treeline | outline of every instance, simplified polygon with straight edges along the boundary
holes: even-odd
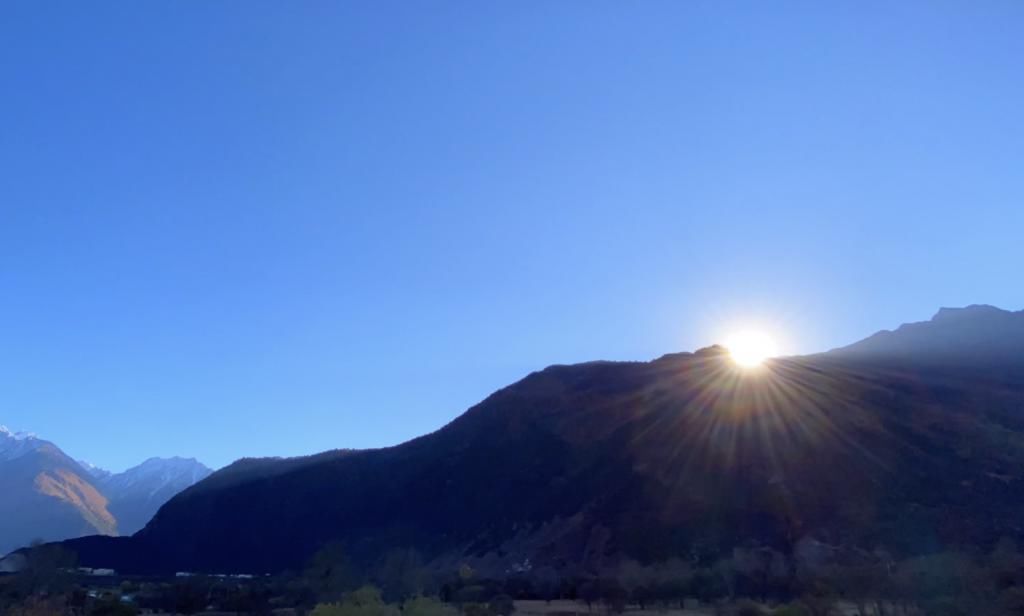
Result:
[[[328,545],[317,553],[303,570],[279,576],[249,579],[197,576],[159,581],[126,580],[112,588],[87,590],[73,573],[73,558],[53,545],[30,551],[27,566],[18,574],[0,578],[0,614],[15,616],[131,616],[143,610],[191,615],[205,611],[264,615],[280,610],[317,616],[511,616],[516,600],[573,600],[592,610],[608,613],[713,606],[720,614],[798,616],[834,616],[840,602],[863,616],[978,616],[1024,614],[1024,556],[1012,541],[1004,538],[992,551],[950,551],[896,561],[885,553],[843,553],[820,544],[805,545],[789,555],[765,548],[735,549],[730,556],[709,560],[679,558],[647,565],[628,559],[595,571],[571,573],[525,563],[503,574],[477,572],[468,563],[446,571],[428,563],[413,549],[391,550],[370,567],[354,567],[339,545]]]
[[[527,593],[543,599],[571,598],[593,605],[598,603],[616,612],[629,608],[682,608],[689,600],[712,606],[729,605],[748,614],[771,613],[763,606],[775,606],[775,613],[812,616],[837,616],[837,605],[844,604],[861,616],[967,616],[1024,615],[1024,557],[1013,540],[1003,539],[988,553],[977,550],[948,551],[898,560],[881,550],[873,553],[846,553],[821,544],[802,546],[798,553],[788,555],[769,549],[735,549],[731,556],[701,563],[678,559],[647,565],[627,560],[596,575],[553,580],[534,577]]]

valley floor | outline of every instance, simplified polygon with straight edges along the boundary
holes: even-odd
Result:
[[[595,604],[591,609],[583,602],[568,600],[557,600],[548,602],[540,600],[515,601],[516,616],[604,616],[612,613],[602,604]],[[699,606],[695,605],[686,609],[653,607],[641,610],[635,606],[629,606],[623,616],[716,616],[716,610],[714,606]],[[834,606],[836,616],[859,616],[860,612],[854,604],[840,602]],[[771,613],[770,607],[765,606],[765,614]]]
[[[602,615],[612,613],[602,604],[595,603],[590,609],[585,602],[569,600],[556,600],[548,602],[541,600],[515,601],[516,616],[577,616]],[[635,615],[688,616],[713,616],[715,610],[711,607],[694,607],[690,609],[666,609],[652,608],[641,610],[635,607],[627,608],[627,613]]]

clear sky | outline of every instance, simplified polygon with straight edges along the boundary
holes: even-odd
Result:
[[[389,445],[438,428],[490,392],[546,365],[596,359],[640,360],[711,344],[735,328],[757,325],[774,331],[788,353],[828,349],[906,321],[928,319],[938,307],[982,303],[1024,309],[1024,4],[1017,0],[974,2],[499,2],[15,1],[0,9],[0,423],[48,437],[76,456],[119,471],[152,455],[192,455],[216,467],[244,455],[296,455],[333,448]]]

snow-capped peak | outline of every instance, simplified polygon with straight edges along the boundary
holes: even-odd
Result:
[[[109,477],[112,475],[111,471],[99,467],[85,460],[76,460],[76,462],[94,478],[99,479],[104,479]]]
[[[37,438],[34,434],[25,432],[15,432],[0,424],[0,460],[13,460],[39,448],[45,444],[45,442]]]
[[[140,464],[121,473],[107,477],[104,486],[113,493],[133,492],[152,496],[164,490],[170,490],[175,493],[196,483],[212,473],[212,470],[193,458],[170,457],[172,458],[150,458]]]
[[[0,424],[0,437],[5,437],[12,440],[21,441],[25,440],[36,439],[37,437],[34,433],[24,432],[15,432],[9,429],[7,426]]]

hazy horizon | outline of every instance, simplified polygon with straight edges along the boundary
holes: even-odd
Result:
[[[243,14],[227,3],[68,5],[55,12],[31,3],[9,4],[0,23],[0,64],[7,86],[0,108],[10,121],[0,144],[0,289],[0,423],[51,440],[75,457],[117,472],[153,456],[192,456],[215,468],[242,456],[288,456],[394,444],[436,429],[495,390],[547,365],[600,359],[639,360],[709,346],[743,326],[770,330],[785,354],[827,350],[934,314],[940,307],[990,304],[1014,311],[1024,307],[1024,290],[1015,284],[1024,255],[1023,115],[1021,3],[968,6],[911,3],[734,5],[692,3],[484,5],[454,2],[428,6],[285,5],[256,2]]]

